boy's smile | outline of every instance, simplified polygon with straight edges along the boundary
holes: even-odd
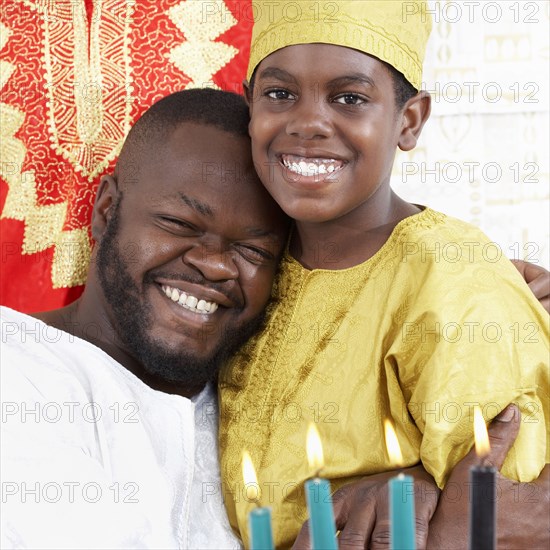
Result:
[[[261,62],[256,71],[253,90],[249,92],[251,115],[250,131],[252,139],[254,163],[265,186],[285,211],[299,222],[325,222],[348,216],[360,216],[365,220],[380,208],[370,200],[382,187],[382,194],[386,196],[393,162],[402,129],[402,118],[396,108],[391,74],[381,61],[350,48],[324,44],[305,44],[286,47],[271,54]]]

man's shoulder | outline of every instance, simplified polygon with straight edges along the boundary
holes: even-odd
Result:
[[[93,345],[69,333],[47,324],[36,317],[2,306],[0,306],[0,332],[3,351],[1,355],[8,354],[13,350],[23,356],[31,356],[35,355],[44,362],[51,356],[59,355],[61,359],[79,352],[85,347],[96,348]]]
[[[33,341],[44,344],[52,343],[60,341],[66,338],[75,339],[71,335],[61,330],[47,324],[38,318],[33,316],[4,306],[0,306],[0,331],[2,344],[13,345],[18,342],[25,343]]]
[[[94,385],[94,373],[101,379],[101,371],[114,368],[115,361],[94,345],[59,329],[53,327],[30,315],[0,306],[0,322],[1,360],[0,371],[4,387],[3,395],[35,396],[41,400],[48,395],[54,398],[59,394],[66,395],[83,392],[90,393]]]

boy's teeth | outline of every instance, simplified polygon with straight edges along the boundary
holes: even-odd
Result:
[[[185,308],[199,313],[212,314],[218,309],[218,304],[214,302],[210,302],[203,299],[200,300],[194,296],[188,294],[181,290],[166,285],[162,285],[162,290],[168,298]]]
[[[290,171],[299,175],[306,176],[324,175],[328,173],[331,173],[343,167],[343,162],[335,159],[307,159],[296,157],[282,156],[283,165]]]

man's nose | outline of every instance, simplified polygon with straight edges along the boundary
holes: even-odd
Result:
[[[182,257],[183,262],[199,271],[207,280],[212,281],[234,280],[238,278],[239,273],[231,251],[213,243],[204,243],[193,247],[187,250]]]

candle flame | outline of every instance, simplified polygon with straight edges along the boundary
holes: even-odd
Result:
[[[313,469],[317,472],[323,468],[324,464],[323,450],[319,433],[316,427],[313,423],[310,423],[308,427],[307,436],[306,447],[309,465],[311,469]]]
[[[474,430],[475,444],[476,454],[480,457],[484,457],[488,455],[490,448],[488,434],[485,422],[480,408],[476,405],[474,408]]]
[[[245,485],[245,497],[247,501],[251,501],[258,502],[261,497],[261,491],[257,479],[256,473],[249,453],[245,449],[242,456],[242,472]]]
[[[402,466],[403,462],[403,459],[401,451],[395,431],[391,421],[387,419],[384,421],[385,429],[385,436],[387,449],[389,458],[392,465],[397,466]]]

